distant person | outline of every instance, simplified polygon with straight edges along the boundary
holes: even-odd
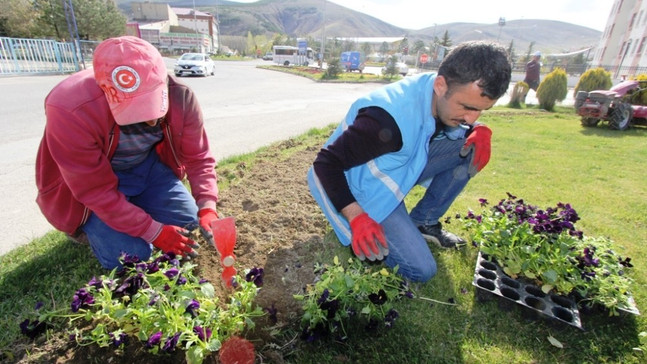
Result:
[[[185,227],[201,227],[210,240],[210,223],[217,218],[216,205],[218,198],[214,158],[211,154],[200,108],[195,93],[168,74],[164,60],[158,50],[149,43],[136,37],[125,36],[104,40],[95,50],[92,69],[82,71],[68,77],[53,88],[45,100],[46,125],[36,160],[37,203],[48,221],[75,241],[88,243],[101,265],[108,270],[119,266],[119,254],[126,253],[147,261],[154,247],[184,256],[195,254],[196,243],[187,237]],[[186,175],[191,187],[191,194],[181,181]]]
[[[491,108],[507,90],[512,74],[505,49],[495,44],[472,42],[458,45],[442,62],[437,73],[422,73],[382,87],[355,101],[342,122],[319,152],[308,174],[309,187],[342,244],[351,247],[359,259],[382,260],[390,267],[399,266],[398,274],[415,281],[426,281],[435,275],[437,267],[427,242],[432,242],[443,248],[456,248],[466,244],[463,239],[443,229],[440,220],[471,178],[489,162],[491,129],[476,121],[482,111]],[[403,199],[417,183],[427,188],[424,196],[409,214]]]
[[[528,84],[529,88],[536,92],[538,87],[540,83],[540,71],[541,65],[539,61],[541,57],[541,52],[537,51],[534,54],[531,60],[526,64],[525,69],[525,77],[523,81]],[[524,96],[524,103],[525,101],[525,94]]]

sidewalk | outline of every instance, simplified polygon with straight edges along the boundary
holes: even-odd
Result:
[[[566,97],[563,101],[555,103],[556,105],[563,106],[574,106],[574,88],[569,87],[568,92]],[[497,101],[496,106],[504,106],[508,104],[510,100],[510,96],[516,82],[511,82],[510,86],[505,94]],[[526,97],[526,105],[538,105],[539,102],[534,91],[530,89]]]

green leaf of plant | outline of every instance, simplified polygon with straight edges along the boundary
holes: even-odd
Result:
[[[128,310],[124,309],[118,309],[113,312],[113,316],[116,318],[121,318],[128,314]]]
[[[206,283],[202,284],[200,289],[203,295],[209,298],[213,298],[215,295],[215,290],[212,284],[210,283]]]
[[[371,310],[370,305],[369,307],[368,305],[364,307],[361,311],[362,314],[370,314]]]
[[[200,364],[202,363],[204,359],[204,355],[202,350],[203,349],[198,346],[194,346],[186,351],[185,358],[187,362],[187,364]]]
[[[558,278],[558,274],[555,270],[549,269],[542,274],[542,276],[544,279],[546,281],[552,284],[556,282]]]
[[[546,293],[547,295],[553,288],[553,286],[549,284],[543,284],[541,288],[542,292]]]
[[[218,351],[221,349],[222,345],[221,341],[217,339],[212,339],[207,343],[207,347],[209,351],[214,352]]]

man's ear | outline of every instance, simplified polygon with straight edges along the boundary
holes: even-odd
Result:
[[[445,77],[441,75],[440,75],[435,78],[434,85],[433,84],[434,92],[435,94],[440,97],[444,97],[448,89],[448,86]]]

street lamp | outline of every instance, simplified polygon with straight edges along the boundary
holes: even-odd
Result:
[[[497,44],[499,41],[500,37],[503,26],[505,26],[506,22],[505,18],[504,17],[500,17],[498,22],[499,28],[500,26],[499,34],[497,38]]]

